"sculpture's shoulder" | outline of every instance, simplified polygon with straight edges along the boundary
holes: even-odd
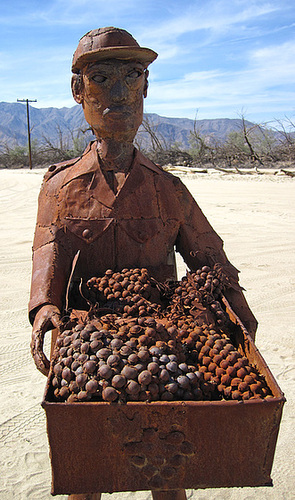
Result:
[[[60,177],[62,177],[66,174],[66,170],[70,167],[77,163],[80,159],[82,157],[76,157],[78,158],[71,159],[61,162],[50,165],[45,175],[44,176],[44,182],[47,182],[46,183],[55,177],[58,176],[59,180],[61,180]],[[59,175],[62,174],[64,175]]]
[[[147,168],[159,176],[159,180],[166,182],[171,183],[176,186],[178,186],[182,185],[182,181],[177,177],[171,173],[163,169],[160,165],[155,163],[138,151],[137,154],[137,158],[141,166],[143,166]]]
[[[83,163],[85,159],[90,152],[92,148],[93,143],[90,143],[85,150],[81,156],[61,162],[50,165],[44,177],[44,183],[48,183],[50,181],[60,182],[61,183],[64,178],[68,173],[68,169],[79,163]]]
[[[145,161],[145,166],[152,169],[155,172],[159,174],[159,180],[160,182],[164,182],[171,185],[175,189],[182,192],[182,191],[187,189],[181,179],[177,176],[176,176],[164,169],[159,165],[153,162],[141,154],[141,158],[143,159],[143,164]]]
[[[157,174],[161,174],[163,173],[163,169],[158,165],[145,156],[144,156],[142,152],[136,149],[136,153],[135,162],[142,167],[146,168],[150,171]]]

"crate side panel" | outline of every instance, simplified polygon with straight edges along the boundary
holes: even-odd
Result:
[[[254,486],[271,484],[270,473],[275,444],[274,435],[278,430],[280,414],[280,404],[274,400],[273,402],[254,401],[249,403],[224,402],[212,403],[178,403],[115,405],[102,404],[64,405],[59,403],[47,405],[48,431],[52,457],[53,487],[53,494],[143,490],[150,489],[219,487],[224,486]]]

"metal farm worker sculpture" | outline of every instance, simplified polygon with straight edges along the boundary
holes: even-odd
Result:
[[[232,285],[225,295],[253,338],[258,324],[248,306],[238,282],[238,272],[229,262],[223,250],[223,242],[213,229],[190,193],[180,179],[164,171],[140,153],[132,144],[143,117],[143,99],[147,94],[148,65],[156,59],[157,55],[153,50],[140,47],[134,38],[125,30],[109,27],[91,31],[82,37],[73,58],[72,90],[75,101],[82,105],[85,117],[97,139],[88,146],[82,156],[73,160],[51,166],[45,176],[39,198],[39,205],[33,249],[33,268],[29,314],[33,329],[31,348],[36,365],[43,374],[48,374],[49,363],[43,352],[43,342],[46,331],[59,326],[65,303],[66,292],[74,258],[79,250],[79,257],[74,270],[73,280],[86,280],[93,276],[102,275],[107,269],[120,270],[124,268],[146,267],[153,277],[160,281],[176,278],[175,250],[180,252],[189,269],[195,270],[205,265],[221,263]],[[185,492],[181,490],[168,498],[185,499]],[[158,493],[153,491],[154,498],[167,498]]]

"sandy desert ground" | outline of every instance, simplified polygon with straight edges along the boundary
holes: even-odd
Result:
[[[188,499],[239,500],[282,499],[287,500],[295,498],[294,424],[295,406],[294,324],[295,300],[295,179],[281,175],[231,175],[213,171],[207,174],[185,175],[183,179],[199,203],[212,225],[225,241],[225,249],[230,260],[240,271],[240,281],[247,291],[246,297],[259,322],[256,343],[287,399],[284,409],[272,472],[274,487],[191,490],[187,491]],[[0,258],[1,280],[1,301],[0,316],[1,334],[0,357],[0,465],[0,500],[46,500],[51,498],[50,490],[51,474],[44,412],[40,405],[45,387],[45,378],[36,370],[30,355],[29,346],[31,330],[27,317],[27,306],[30,282],[31,264],[31,250],[37,207],[37,198],[44,170],[0,170],[0,221],[1,239]],[[146,500],[152,497],[149,492],[127,493],[103,494],[102,499],[117,500],[121,499]],[[180,263],[180,274],[184,275],[184,266]],[[66,496],[57,496],[62,500]]]

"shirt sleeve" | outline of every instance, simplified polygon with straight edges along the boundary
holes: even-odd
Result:
[[[253,338],[254,338],[257,327],[257,322],[245,299],[242,288],[239,283],[238,270],[229,261],[223,248],[223,241],[210,224],[191,194],[180,180],[177,186],[177,194],[182,210],[182,215],[180,227],[176,242],[176,249],[182,256],[189,269],[194,271],[205,265],[212,266],[217,263],[221,264],[223,272],[227,276],[229,285],[224,294],[235,312]]]
[[[35,314],[42,305],[49,304],[56,305],[61,311],[64,304],[65,294],[68,277],[70,273],[72,258],[71,251],[67,244],[64,228],[60,224],[58,218],[58,210],[56,182],[47,181],[46,175],[39,194],[37,219],[33,245],[32,272],[30,297],[29,306],[29,317],[31,324],[34,320]]]

